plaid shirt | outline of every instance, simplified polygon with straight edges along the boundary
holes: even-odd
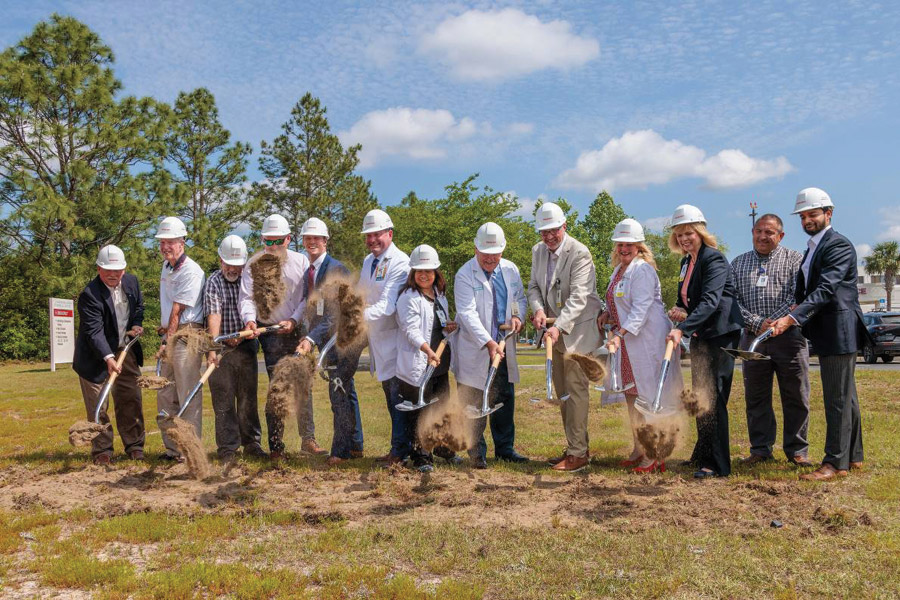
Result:
[[[739,307],[745,322],[745,328],[756,334],[766,318],[774,320],[790,313],[790,307],[794,302],[794,292],[797,276],[802,260],[802,254],[779,245],[767,256],[761,255],[754,250],[741,254],[732,261],[731,266],[735,281]],[[768,279],[766,287],[756,286],[761,275],[766,275]]]
[[[240,288],[240,278],[233,283],[226,280],[221,271],[217,270],[209,277],[206,283],[204,299],[204,315],[220,314],[222,318],[220,335],[227,335],[241,330],[243,326],[238,307],[238,299]]]

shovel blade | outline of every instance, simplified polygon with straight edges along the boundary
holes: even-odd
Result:
[[[646,418],[651,420],[656,419],[661,419],[671,417],[678,413],[677,409],[670,407],[661,407],[657,410],[655,412],[649,402],[639,396],[634,405],[637,410]]]
[[[734,358],[739,358],[745,361],[770,360],[770,356],[754,351],[725,348],[720,349]]]
[[[400,403],[395,406],[396,410],[404,412],[408,412],[418,410],[428,405],[422,403],[418,403],[414,404],[408,401],[405,401]]]
[[[485,417],[489,415],[503,407],[503,403],[499,403],[485,409],[472,406],[471,405],[466,407],[466,417],[470,419],[477,419]]]

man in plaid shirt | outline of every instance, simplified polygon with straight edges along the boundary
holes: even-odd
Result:
[[[784,420],[783,447],[788,460],[796,465],[809,466],[807,436],[809,417],[809,355],[806,341],[799,328],[792,328],[788,333],[763,341],[756,350],[770,356],[772,360],[742,361],[748,427],[752,454],[741,462],[750,465],[771,460],[776,437],[776,419],[772,404],[773,376],[777,377]],[[752,232],[754,249],[735,258],[731,266],[735,281],[739,306],[745,322],[740,348],[747,349],[754,338],[770,327],[776,319],[788,314],[794,301],[794,287],[803,256],[799,253],[779,245],[784,236],[782,220],[775,214],[765,214],[755,222]]]
[[[261,428],[257,403],[258,373],[257,359],[258,343],[256,339],[225,340],[226,349],[219,358],[214,351],[209,353],[207,362],[217,362],[218,366],[209,379],[215,418],[215,433],[218,457],[224,461],[233,460],[238,449],[243,446],[245,456],[267,457],[261,446]],[[234,333],[242,329],[242,321],[238,307],[241,274],[247,259],[246,243],[239,236],[230,235],[223,240],[218,249],[220,269],[211,275],[206,283],[204,306],[208,331],[212,337]]]

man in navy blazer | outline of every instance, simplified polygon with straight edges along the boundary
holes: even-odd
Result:
[[[111,245],[100,249],[96,265],[98,274],[87,286],[78,297],[79,328],[74,351],[73,368],[79,376],[82,393],[89,421],[93,418],[100,393],[106,380],[115,372],[119,374],[111,390],[115,410],[117,427],[127,455],[134,460],[143,460],[144,430],[141,392],[136,383],[144,360],[140,342],[133,344],[120,369],[116,362],[118,352],[125,344],[126,336],[135,336],[143,332],[144,304],[137,278],[133,275],[125,273],[126,264],[123,252],[118,247]],[[113,453],[113,436],[110,430],[105,430],[92,441],[92,456],[95,464],[109,464]],[[100,413],[100,422],[107,425],[110,421],[105,408]]]
[[[809,480],[826,480],[848,475],[850,469],[862,468],[863,448],[859,405],[855,381],[855,365],[860,336],[865,334],[857,287],[857,258],[853,243],[830,227],[834,206],[828,194],[817,188],[805,188],[797,197],[794,214],[799,214],[803,228],[810,238],[797,279],[795,298],[797,304],[788,315],[777,320],[773,326],[777,335],[796,325],[800,326],[819,356],[826,416],[825,456],[819,469],[800,478]]]
[[[311,352],[313,345],[321,349],[336,332],[337,300],[316,294],[328,279],[341,276],[349,281],[350,272],[345,265],[327,253],[328,231],[325,223],[313,216],[304,223],[301,230],[302,241],[310,261],[307,285],[307,305],[308,331],[296,349],[303,353]],[[329,369],[329,393],[333,414],[334,436],[328,464],[334,466],[348,459],[361,457],[363,453],[363,435],[357,394],[355,389],[354,374],[358,364],[361,349],[340,355],[334,347],[326,357],[326,365],[335,367]],[[303,433],[304,423],[298,410],[298,425]],[[312,415],[310,398],[309,414]]]

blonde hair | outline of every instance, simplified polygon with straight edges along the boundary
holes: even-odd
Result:
[[[685,232],[689,228],[697,233],[705,245],[717,249],[718,245],[717,241],[714,235],[710,233],[704,224],[700,223],[690,223],[674,226],[671,231],[668,242],[669,249],[674,253],[679,253],[683,255],[687,254],[677,242],[677,234]]]
[[[633,244],[637,247],[637,255],[656,270],[658,270],[658,268],[650,248],[643,242],[637,242]],[[619,254],[614,250],[612,254],[611,263],[613,270],[617,267],[621,261]]]

